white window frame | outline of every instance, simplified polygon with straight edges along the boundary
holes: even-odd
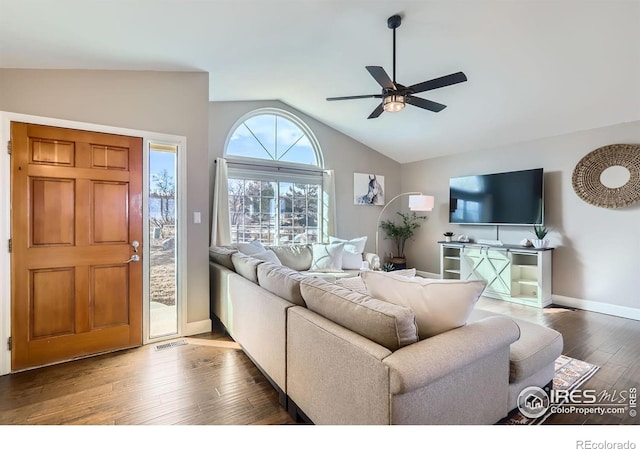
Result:
[[[254,164],[260,166],[267,166],[283,168],[306,169],[311,170],[315,169],[321,171],[324,167],[324,162],[320,145],[314,134],[305,122],[295,115],[288,111],[277,108],[261,108],[249,112],[240,117],[234,124],[229,132],[225,141],[224,149],[225,159],[230,162],[234,161]],[[227,155],[227,149],[231,138],[235,132],[243,123],[249,119],[261,115],[275,115],[286,119],[292,122],[302,130],[311,143],[317,161],[317,165],[293,163],[284,161],[275,161],[267,159],[253,158],[231,155]]]
[[[323,172],[324,162],[321,149],[317,139],[307,124],[298,117],[286,110],[271,107],[257,109],[246,113],[235,122],[227,136],[224,148],[224,156],[228,164],[228,179],[238,179],[273,182],[287,182],[303,184],[315,184],[319,185],[318,224],[318,242],[322,242],[325,237],[323,233]],[[227,154],[227,149],[232,136],[235,132],[246,120],[259,115],[274,115],[282,117],[290,121],[300,128],[310,142],[316,159],[317,165],[253,158]],[[277,207],[278,224],[280,220],[280,211]]]

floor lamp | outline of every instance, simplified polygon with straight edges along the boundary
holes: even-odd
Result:
[[[426,195],[420,192],[405,192],[407,193],[402,193],[396,196],[386,203],[378,217],[376,229],[376,255],[380,258],[379,249],[379,235],[380,221],[385,210],[395,200],[403,196],[409,196],[409,209],[412,211],[432,211],[434,206],[434,197]]]

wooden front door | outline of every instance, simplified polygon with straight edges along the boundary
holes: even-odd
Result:
[[[11,228],[12,246],[12,371],[55,363],[89,355],[142,345],[142,246],[134,253],[133,241],[142,242],[142,139],[124,136],[11,122],[12,157]],[[135,253],[139,258],[139,262],[127,262]]]

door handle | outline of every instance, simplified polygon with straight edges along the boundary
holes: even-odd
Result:
[[[128,260],[123,262],[123,263],[138,262],[140,261],[140,256],[136,254],[133,254]]]

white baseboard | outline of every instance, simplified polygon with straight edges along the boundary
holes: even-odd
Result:
[[[563,306],[610,315],[637,320],[640,320],[640,309],[610,304],[564,296],[552,294],[552,303]]]
[[[213,331],[212,330],[212,323],[210,319],[200,321],[187,323],[186,324],[182,332],[183,336],[190,336]]]

